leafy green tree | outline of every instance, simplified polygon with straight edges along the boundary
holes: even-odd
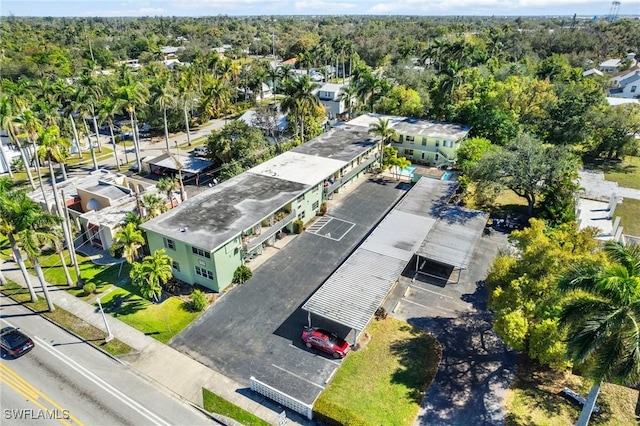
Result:
[[[600,110],[595,119],[595,129],[590,150],[591,155],[598,156],[604,156],[608,158],[618,158],[628,155],[637,155],[640,151],[640,144],[634,135],[640,134],[640,105],[634,104],[629,104],[612,107],[604,107]]]
[[[120,227],[117,233],[115,234],[113,243],[110,250],[113,256],[118,251],[122,249],[123,251],[123,256],[129,264],[133,264],[135,260],[139,257],[139,250],[145,242],[142,232],[138,228],[136,223],[132,222],[128,222],[124,226]]]
[[[376,110],[384,114],[414,117],[422,117],[424,112],[422,101],[419,94],[416,90],[399,85],[392,87],[388,94],[379,100],[376,106]]]
[[[456,153],[458,166],[462,172],[466,174],[470,172],[480,160],[494,148],[490,140],[480,137],[475,137],[464,140]]]
[[[172,278],[172,258],[165,254],[164,248],[156,251],[152,255],[144,257],[142,261],[133,263],[130,275],[133,283],[140,288],[140,291],[144,298],[152,299],[157,302],[162,293],[162,285]]]
[[[234,272],[233,279],[233,283],[242,284],[249,280],[252,276],[252,272],[250,268],[245,265],[241,265],[237,267],[237,268]]]
[[[201,290],[197,289],[195,289],[191,294],[191,298],[192,306],[195,311],[203,311],[206,306],[207,301],[206,300],[206,295]]]
[[[238,120],[235,120],[230,122],[218,131],[213,131],[208,139],[207,146],[211,161],[219,167],[235,161],[243,168],[247,168],[252,167],[260,162],[264,155],[269,153],[266,138],[260,129],[256,128]]]
[[[511,190],[517,195],[527,200],[529,217],[534,216],[534,208],[540,197],[551,184],[560,181],[565,182],[567,176],[573,176],[577,169],[577,160],[565,147],[549,146],[545,145],[529,134],[521,134],[504,147],[488,154],[477,163],[471,174],[480,190],[484,186],[500,185]]]
[[[166,211],[167,209],[165,201],[164,202],[162,198],[155,194],[145,194],[142,198],[142,204],[146,212],[145,220],[151,219],[158,216]]]
[[[629,385],[636,385],[640,377],[640,334],[638,327],[640,320],[640,246],[610,242],[605,245],[604,251],[607,258],[603,261],[585,261],[574,264],[562,277],[559,282],[559,288],[564,296],[560,320],[567,329],[567,352],[569,357],[584,374],[593,379],[594,384],[579,419],[576,424],[587,424],[602,382],[607,381]]]
[[[295,118],[294,123],[300,137],[301,142],[305,142],[305,122],[308,116],[312,114],[320,104],[320,100],[313,92],[319,85],[311,81],[308,74],[297,79],[292,79],[285,82],[284,91],[286,97],[282,100],[281,107],[283,113],[292,112]]]
[[[555,228],[549,228],[540,220],[531,218],[529,227],[521,231],[511,232],[510,240],[515,247],[514,253],[502,253],[494,259],[486,280],[486,284],[489,296],[489,307],[494,311],[494,329],[509,346],[525,353],[533,359],[556,368],[565,368],[568,364],[565,356],[564,333],[559,324],[559,316],[561,309],[561,297],[556,284],[558,274],[562,274],[571,264],[591,257],[596,245],[592,230],[577,231],[575,224],[568,224]]]

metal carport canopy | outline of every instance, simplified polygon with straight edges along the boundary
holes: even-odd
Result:
[[[487,213],[455,206],[448,206],[439,213],[438,219],[416,254],[421,257],[439,263],[461,269],[467,268],[476,243],[482,234],[487,222]]]
[[[401,211],[395,209],[385,218],[365,241],[328,279],[311,297],[302,307],[304,310],[359,331],[364,330],[410,260],[417,249],[422,243],[434,223],[435,219]]]

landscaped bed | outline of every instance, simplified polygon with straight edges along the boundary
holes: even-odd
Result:
[[[143,298],[139,295],[135,286],[130,282],[107,292],[100,298],[105,312],[124,322],[163,343],[167,342],[197,318],[202,313],[192,311],[189,303],[175,296],[168,297],[160,303],[155,303]]]
[[[559,394],[566,386],[586,398],[591,386],[591,382],[573,374],[555,371],[538,365],[521,356],[518,365],[516,376],[512,386],[508,391],[505,400],[507,414],[506,421],[507,425],[573,425],[580,414],[580,408],[576,403],[572,402]],[[601,388],[597,403],[600,408],[600,413],[592,415],[590,424],[597,425],[628,425],[637,424],[635,409],[638,398],[638,391],[627,387],[604,383]]]
[[[371,340],[360,350],[351,352],[346,358],[330,384],[319,397],[314,406],[314,411],[317,418],[331,424],[331,418],[338,424],[344,424],[391,425],[413,425],[426,390],[435,377],[441,357],[441,346],[431,334],[399,320],[388,317],[386,320],[372,322],[367,331]]]

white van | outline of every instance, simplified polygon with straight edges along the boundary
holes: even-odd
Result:
[[[194,156],[199,157],[206,157],[208,152],[208,150],[206,146],[197,146],[192,152]]]

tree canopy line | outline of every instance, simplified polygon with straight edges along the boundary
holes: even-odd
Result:
[[[634,327],[640,313],[640,255],[638,249],[613,243],[598,247],[590,230],[578,231],[574,219],[574,192],[581,157],[616,159],[639,153],[640,111],[639,105],[609,106],[604,96],[608,78],[581,74],[604,60],[640,51],[640,22],[624,18],[614,22],[553,19],[386,17],[258,17],[236,18],[223,16],[202,18],[10,18],[0,21],[2,81],[0,99],[1,125],[14,144],[31,146],[21,160],[33,188],[32,166],[40,177],[40,166],[58,164],[63,175],[70,140],[86,139],[96,168],[95,152],[102,147],[90,139],[100,125],[108,126],[113,139],[115,122],[132,133],[137,163],[140,122],[162,132],[169,149],[168,133],[187,129],[212,118],[236,114],[257,103],[265,82],[280,99],[280,110],[290,115],[285,140],[272,132],[275,109],[258,104],[256,123],[261,130],[234,120],[208,138],[208,153],[225,179],[321,133],[324,113],[312,91],[318,86],[307,76],[294,78],[291,66],[272,68],[266,55],[297,59],[296,68],[323,72],[326,81],[346,84],[342,96],[350,115],[367,112],[458,122],[473,126],[470,135],[458,152],[463,195],[478,205],[488,205],[506,188],[526,200],[530,226],[511,235],[515,252],[503,253],[494,261],[486,282],[496,330],[505,342],[533,359],[556,368],[577,367],[597,384],[605,380],[635,385],[640,377],[640,335]],[[38,259],[37,236],[49,234],[55,220],[45,217],[26,223],[18,219],[23,196],[7,189],[0,196],[13,200],[2,210],[2,224],[30,258]],[[168,258],[160,252],[143,258],[134,279],[151,299],[158,295],[158,283],[165,282]],[[140,258],[137,249],[143,245],[134,225],[125,225],[115,243],[132,264]],[[186,64],[169,69],[157,61],[162,58],[161,46],[178,45],[177,59]],[[130,224],[161,212],[165,203],[148,199],[145,208]],[[384,149],[384,163],[404,167],[407,163],[396,150]],[[386,140],[393,134],[381,120],[370,131]],[[137,73],[118,63],[135,58],[144,66]],[[159,263],[165,265],[149,280],[141,279],[145,272]],[[162,188],[170,195],[177,183],[164,181]],[[222,57],[211,48],[232,45]]]

